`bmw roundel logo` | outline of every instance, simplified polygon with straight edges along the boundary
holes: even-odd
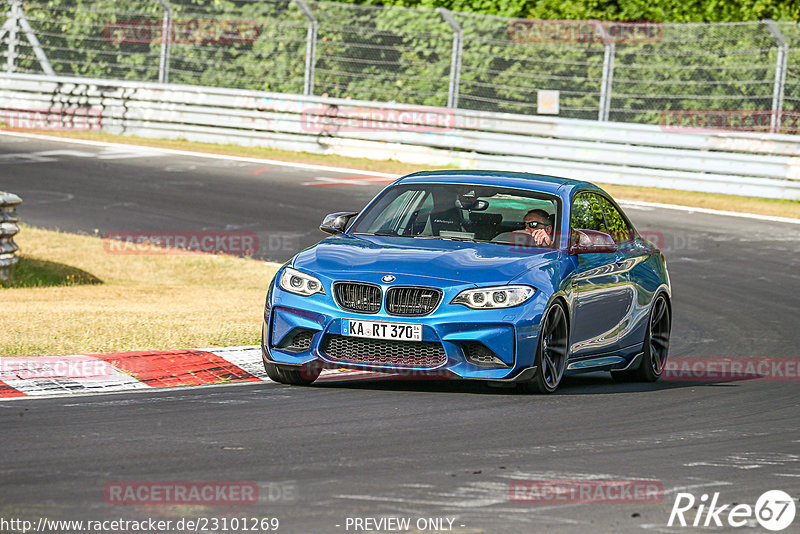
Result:
[[[395,276],[391,275],[384,275],[381,280],[386,283],[390,283],[394,281],[396,279]]]

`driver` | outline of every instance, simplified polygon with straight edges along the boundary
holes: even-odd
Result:
[[[547,212],[541,209],[532,209],[525,215],[524,219],[525,227],[523,231],[531,235],[536,245],[540,245],[550,246],[553,240],[553,225],[551,217]]]

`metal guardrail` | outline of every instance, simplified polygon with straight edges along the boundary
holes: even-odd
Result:
[[[16,207],[22,202],[19,196],[13,194],[0,191],[0,280],[7,280],[13,276],[14,269],[20,258],[16,254],[19,248],[13,240],[13,238],[19,231],[18,221],[20,220],[16,214]]]
[[[205,142],[247,145],[313,153],[387,159],[438,166],[449,164],[472,169],[506,169],[550,174],[605,183],[800,200],[800,136],[718,131],[695,131],[654,126],[401,105],[231,89],[19,74],[0,75],[0,120],[13,128],[81,129],[154,138],[185,139]]]

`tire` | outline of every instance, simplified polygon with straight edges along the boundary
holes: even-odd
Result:
[[[533,378],[528,382],[520,384],[520,388],[527,393],[551,394],[559,387],[567,363],[569,333],[567,317],[564,307],[560,302],[556,301],[547,310],[543,315],[540,327],[540,333],[536,356],[537,367]]]
[[[671,324],[671,314],[668,302],[664,294],[659,294],[652,303],[643,345],[642,358],[637,368],[624,371],[611,372],[614,381],[623,382],[653,382],[659,379],[663,371],[668,355]]]
[[[308,385],[314,382],[319,376],[321,372],[321,368],[317,365],[309,365],[297,368],[290,368],[284,367],[268,362],[264,361],[265,370],[269,378],[274,381],[279,383],[291,385]]]

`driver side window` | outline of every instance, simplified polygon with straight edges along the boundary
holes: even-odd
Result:
[[[603,210],[597,199],[596,195],[592,192],[583,192],[576,195],[573,199],[571,212],[570,227],[573,229],[582,229],[593,230],[607,233],[605,222],[603,215]]]

